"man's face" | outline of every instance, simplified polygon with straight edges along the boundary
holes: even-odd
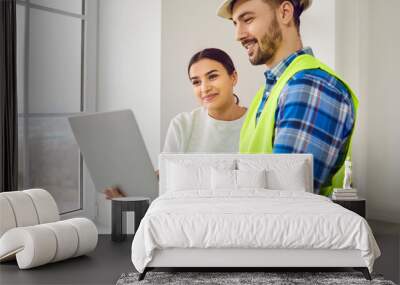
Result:
[[[267,64],[274,56],[282,41],[282,32],[279,25],[274,8],[262,0],[239,0],[233,5],[232,18],[235,28],[236,39],[241,42],[246,49],[251,63],[255,65]]]

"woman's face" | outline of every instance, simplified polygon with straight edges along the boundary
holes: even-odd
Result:
[[[233,95],[233,88],[236,84],[237,80],[237,75],[236,71],[230,76],[222,64],[217,61],[206,59],[202,59],[195,63],[190,67],[189,76],[193,86],[194,92],[201,105],[209,109],[219,109],[229,105],[236,101]]]

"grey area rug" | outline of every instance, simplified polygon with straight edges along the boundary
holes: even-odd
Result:
[[[366,280],[361,272],[270,272],[148,272],[144,280],[138,281],[139,273],[132,273],[122,274],[116,285],[156,284],[160,285],[167,284],[175,285],[194,284],[232,285],[233,284],[274,284],[272,285],[281,284],[285,285],[300,284],[325,284],[332,285],[363,284],[396,285],[392,281],[384,280],[381,275],[372,275],[373,281]]]

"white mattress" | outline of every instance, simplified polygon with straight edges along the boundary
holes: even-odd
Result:
[[[354,213],[332,202],[328,198],[306,192],[290,191],[277,191],[261,189],[243,189],[239,191],[220,191],[216,192],[193,190],[166,193],[155,200],[150,207],[139,227],[132,244],[132,262],[138,271],[142,272],[153,257],[155,249],[182,248],[208,248],[309,249],[360,250],[363,260],[371,272],[374,260],[381,254],[366,220]]]

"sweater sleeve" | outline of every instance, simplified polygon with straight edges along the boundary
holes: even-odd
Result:
[[[163,152],[170,153],[182,153],[186,151],[188,140],[188,134],[190,131],[190,123],[185,113],[181,113],[172,119],[170,123],[168,128],[164,145]]]

